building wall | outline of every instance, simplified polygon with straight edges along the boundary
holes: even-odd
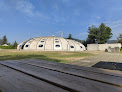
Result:
[[[87,50],[90,51],[94,51],[99,50],[99,45],[97,44],[87,44]]]
[[[109,47],[113,48],[117,47],[121,48],[121,44],[119,43],[115,43],[117,44],[87,44],[87,49],[88,51],[92,51],[101,50],[101,51],[109,48]]]

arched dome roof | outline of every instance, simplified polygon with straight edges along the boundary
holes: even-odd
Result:
[[[20,49],[23,50],[21,49],[26,50],[35,50],[50,51],[81,51],[86,50],[85,46],[82,44],[76,41],[68,39],[65,39],[61,37],[57,37],[51,36],[53,37],[38,37],[27,40],[19,44],[17,48],[19,51]]]

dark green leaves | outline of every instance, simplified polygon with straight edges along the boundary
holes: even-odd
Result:
[[[88,31],[89,30],[88,34],[89,32],[88,38],[86,39],[88,39],[90,43],[96,43],[103,44],[107,42],[112,36],[113,34],[110,32],[112,31],[110,27],[105,26],[104,22],[103,24],[102,22],[101,24],[98,28],[92,25],[92,27],[89,27]]]

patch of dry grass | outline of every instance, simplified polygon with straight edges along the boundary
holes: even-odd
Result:
[[[14,50],[0,50],[0,61],[7,60],[12,60],[27,59],[40,59],[52,61],[67,63],[67,62],[71,62],[86,58],[87,57],[95,55],[95,54],[84,52],[77,52],[61,51],[24,51],[20,50],[22,51]]]

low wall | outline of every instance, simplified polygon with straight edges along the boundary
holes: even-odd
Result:
[[[98,44],[87,44],[87,50],[90,51],[94,51],[99,50],[99,48]]]
[[[117,47],[121,48],[121,44],[119,43],[115,43],[117,44],[87,44],[87,50],[90,51],[103,50],[110,48],[109,47],[113,48]]]

